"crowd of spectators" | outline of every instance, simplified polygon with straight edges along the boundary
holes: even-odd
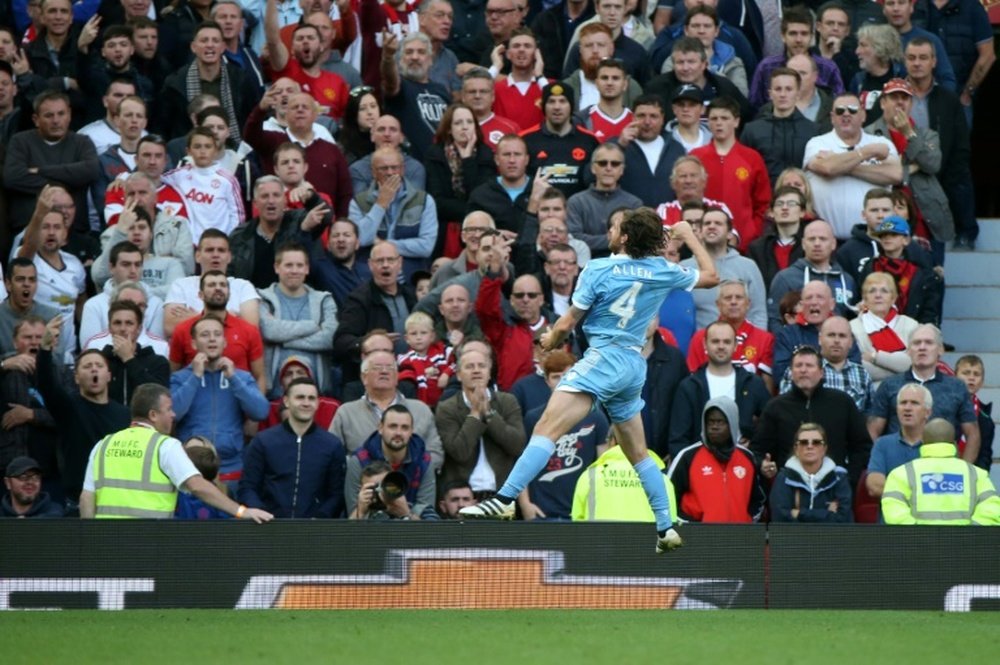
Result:
[[[785,7],[777,0],[660,0],[655,7],[616,0],[16,0],[0,8],[0,256],[4,256],[0,332],[0,468],[6,471],[2,516],[76,516],[90,452],[103,437],[129,426],[129,403],[138,386],[153,382],[171,390],[177,436],[202,475],[245,505],[288,518],[447,519],[500,488],[553,390],[588,345],[581,329],[559,351],[543,352],[539,338],[571,305],[577,277],[591,259],[609,256],[608,219],[623,209],[654,207],[666,227],[689,220],[723,280],[715,289],[672,293],[647,332],[644,426],[680,520],[715,522],[852,520],[854,503],[880,497],[890,471],[916,458],[926,421],[942,417],[955,428],[960,457],[988,469],[992,456],[991,405],[979,401],[985,364],[967,355],[953,369],[941,361],[945,247],[974,251],[977,234],[970,169],[972,104],[995,59],[988,15],[974,0],[811,3]],[[560,440],[546,468],[517,500],[522,519],[652,519],[633,472],[608,436],[608,419],[598,409]],[[218,517],[222,514],[187,495],[177,507],[178,518]],[[664,258],[694,268],[685,248],[671,241]]]

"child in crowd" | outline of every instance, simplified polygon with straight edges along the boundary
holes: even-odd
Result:
[[[214,483],[224,494],[228,495],[226,485],[216,482],[221,462],[218,454],[213,444],[203,437],[195,436],[186,441],[183,445],[185,451],[201,475],[207,480]],[[208,505],[193,495],[186,492],[179,492],[175,515],[175,519],[196,519],[200,520],[229,518],[229,514]]]
[[[955,375],[964,382],[972,399],[981,434],[981,443],[979,453],[974,465],[989,471],[992,463],[992,444],[995,433],[995,425],[991,417],[992,403],[984,403],[979,399],[978,394],[984,383],[985,375],[985,368],[982,359],[976,355],[964,355],[956,362]],[[959,441],[959,456],[964,451],[965,441],[963,436]]]
[[[425,297],[431,290],[431,285],[432,275],[430,272],[421,270],[416,270],[411,277],[411,282],[414,287],[416,295],[418,301]]]
[[[416,397],[431,407],[435,406],[454,371],[454,357],[453,350],[437,339],[434,329],[434,323],[430,316],[421,312],[410,314],[405,323],[405,339],[409,347],[407,352],[397,357],[399,382],[410,381],[416,385]]]
[[[240,185],[230,173],[215,164],[220,145],[210,129],[203,127],[197,127],[188,134],[186,141],[188,155],[192,163],[178,168],[163,175],[163,182],[172,186],[184,197],[191,226],[192,241],[197,245],[203,232],[209,228],[216,228],[228,235],[245,221]]]
[[[896,304],[897,310],[921,323],[940,325],[940,314],[944,291],[943,281],[930,265],[924,265],[907,259],[904,253],[911,240],[910,226],[904,219],[896,215],[887,215],[873,233],[881,247],[881,253],[867,262],[859,277],[861,284],[870,272],[886,272],[892,275],[896,283],[898,292]]]

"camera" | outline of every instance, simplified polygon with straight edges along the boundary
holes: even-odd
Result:
[[[393,501],[406,493],[409,482],[405,474],[399,471],[392,471],[387,474],[375,488],[374,496],[371,508],[374,511],[384,511],[386,508],[386,504]]]

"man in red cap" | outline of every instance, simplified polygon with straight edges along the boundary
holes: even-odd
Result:
[[[279,374],[283,394],[294,379],[301,378],[315,380],[308,360],[300,356],[292,356],[287,358],[282,365]],[[320,395],[319,399],[318,408],[314,417],[315,425],[324,430],[328,429],[341,403],[335,399]],[[279,397],[271,402],[270,410],[266,419],[260,423],[259,432],[281,423],[285,418],[285,411],[283,403],[283,398]]]

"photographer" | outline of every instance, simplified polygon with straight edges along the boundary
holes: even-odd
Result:
[[[434,514],[433,507],[436,491],[436,485],[431,458],[422,439],[413,432],[413,417],[409,410],[400,403],[387,408],[383,413],[377,430],[347,461],[344,495],[350,519],[421,519]]]

